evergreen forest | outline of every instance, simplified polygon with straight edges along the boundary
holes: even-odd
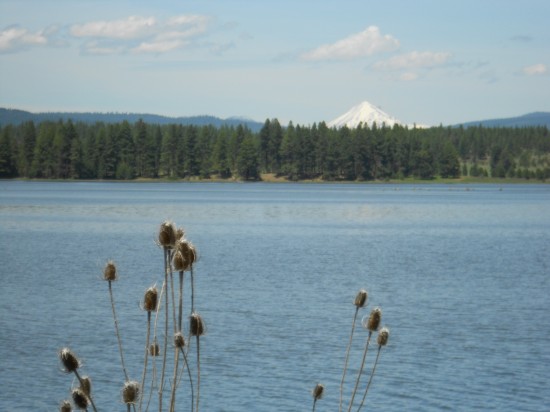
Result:
[[[139,178],[260,180],[266,174],[294,181],[313,179],[328,181],[364,181],[414,178],[419,179],[478,177],[529,179],[543,181],[550,179],[550,135],[547,126],[518,128],[458,127],[407,128],[397,125],[390,127],[373,125],[354,128],[328,128],[324,122],[307,126],[289,124],[283,127],[277,119],[268,119],[257,133],[242,125],[225,125],[218,127],[206,125],[157,124],[147,123],[140,119],[134,123],[91,123],[67,121],[24,122],[19,125],[0,126],[0,178],[75,179],[135,179]]]

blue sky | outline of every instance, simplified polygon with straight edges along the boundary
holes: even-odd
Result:
[[[385,0],[371,1],[229,0],[171,1],[0,0],[0,106],[35,111],[143,112],[172,116],[213,115],[221,117],[244,116],[260,121],[271,118],[307,125],[324,120],[328,122],[364,100],[369,101],[403,122],[433,125],[445,125],[480,119],[516,116],[535,111],[550,111],[550,0]]]

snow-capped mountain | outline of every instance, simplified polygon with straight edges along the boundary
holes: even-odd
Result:
[[[378,127],[385,123],[385,125],[391,127],[395,124],[402,124],[397,119],[383,111],[377,107],[366,101],[365,101],[350,109],[349,111],[328,123],[328,127],[334,127],[339,128],[345,126],[352,128],[356,128],[361,123],[370,127],[375,121]]]

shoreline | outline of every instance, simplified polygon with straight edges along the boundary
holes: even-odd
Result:
[[[0,181],[18,181],[41,182],[99,182],[104,183],[108,182],[119,183],[228,183],[251,184],[258,183],[281,184],[279,183],[294,184],[333,184],[378,185],[384,184],[393,185],[427,185],[442,184],[455,185],[462,184],[466,185],[471,184],[550,184],[550,181],[546,181],[533,179],[472,177],[452,178],[438,178],[427,180],[410,178],[404,179],[372,180],[361,181],[339,180],[308,179],[298,180],[292,180],[282,177],[278,177],[272,174],[262,174],[260,180],[251,181],[233,178],[226,179],[214,177],[206,179],[196,177],[190,178],[137,178],[128,180],[124,179],[40,179],[22,178],[0,179]]]

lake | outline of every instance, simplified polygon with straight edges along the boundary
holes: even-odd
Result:
[[[201,411],[292,411],[312,409],[311,391],[318,381],[325,385],[325,397],[317,402],[317,411],[337,411],[342,369],[354,311],[353,299],[360,288],[369,290],[368,307],[360,311],[346,381],[346,400],[351,390],[367,335],[358,322],[376,306],[383,308],[382,323],[390,328],[389,344],[383,348],[364,410],[405,411],[541,411],[550,409],[550,185],[477,185],[192,183],[44,182],[0,181],[0,270],[2,281],[0,301],[0,411],[52,411],[68,396],[73,377],[61,373],[56,351],[68,345],[83,359],[83,372],[92,378],[94,398],[100,411],[126,410],[119,397],[124,378],[119,361],[107,284],[100,279],[106,260],[115,260],[121,277],[113,288],[129,376],[141,379],[147,315],[138,307],[146,287],[163,282],[162,250],[155,244],[160,223],[169,218],[185,228],[187,238],[196,246],[200,256],[194,270],[196,281],[196,306],[206,322],[207,334],[201,338]],[[179,410],[189,410],[187,384],[184,379],[178,396]],[[366,367],[370,369],[376,350],[370,350]]]

